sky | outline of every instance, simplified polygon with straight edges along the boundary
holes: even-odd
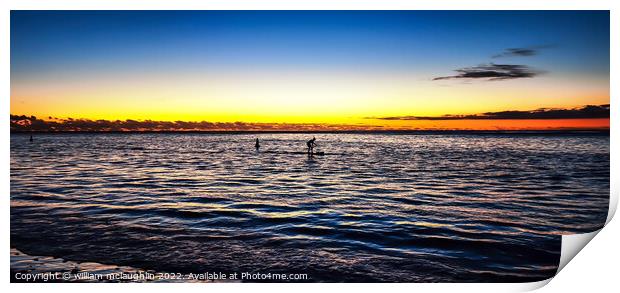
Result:
[[[11,115],[33,115],[42,120],[66,121],[70,119],[103,120],[205,121],[222,123],[275,124],[307,124],[409,129],[483,129],[586,128],[609,127],[609,112],[590,115],[541,117],[535,110],[545,108],[573,110],[609,104],[609,13],[605,11],[11,11]],[[514,119],[483,114],[506,111],[533,113]]]

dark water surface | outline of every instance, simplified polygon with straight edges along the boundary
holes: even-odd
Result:
[[[554,275],[560,255],[560,235],[594,230],[603,226],[608,211],[610,150],[608,135],[454,135],[316,134],[318,145],[327,155],[311,158],[302,154],[308,134],[261,134],[262,152],[254,151],[254,135],[172,134],[65,134],[35,135],[33,144],[28,142],[28,135],[12,134],[10,154],[11,246],[28,254],[53,256],[75,261],[88,261],[173,272],[220,272],[307,273],[312,281],[491,281],[533,281]]]

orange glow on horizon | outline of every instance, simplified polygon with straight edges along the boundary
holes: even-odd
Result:
[[[37,119],[53,127],[46,129],[29,128],[32,122],[27,119],[11,121],[11,129],[18,130],[87,131],[220,131],[363,131],[418,130],[497,130],[501,131],[530,130],[605,130],[610,128],[610,118],[569,119],[466,119],[444,120],[391,120],[369,119],[339,123],[304,123],[270,122],[241,122],[175,121],[139,120],[113,120],[65,119],[52,118],[54,119]]]

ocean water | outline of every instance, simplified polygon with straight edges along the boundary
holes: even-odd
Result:
[[[316,134],[318,150],[327,154],[310,158],[303,153],[309,134],[36,134],[31,144],[26,134],[12,134],[10,151],[11,247],[29,254],[178,273],[228,272],[307,273],[309,282],[491,282],[540,280],[554,275],[560,256],[560,235],[601,229],[608,211],[610,154],[609,135],[487,134]],[[262,148],[257,152],[254,148],[254,137],[261,137]]]

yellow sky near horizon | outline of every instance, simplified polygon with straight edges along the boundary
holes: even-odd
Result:
[[[193,74],[188,76],[171,77],[164,74],[151,74],[127,76],[108,75],[95,79],[89,77],[69,79],[63,76],[56,80],[13,81],[11,91],[11,114],[46,117],[118,120],[132,119],[136,120],[185,121],[294,123],[324,123],[375,124],[381,121],[364,119],[368,117],[401,116],[440,116],[448,114],[474,114],[493,111],[520,110],[532,110],[540,108],[571,108],[589,105],[609,104],[608,81],[575,79],[559,76],[543,76],[535,80],[486,81],[469,83],[432,81],[423,76],[358,75],[354,74],[343,75],[297,74],[290,73],[275,75],[232,75],[210,76]],[[570,87],[566,80],[571,80]]]

